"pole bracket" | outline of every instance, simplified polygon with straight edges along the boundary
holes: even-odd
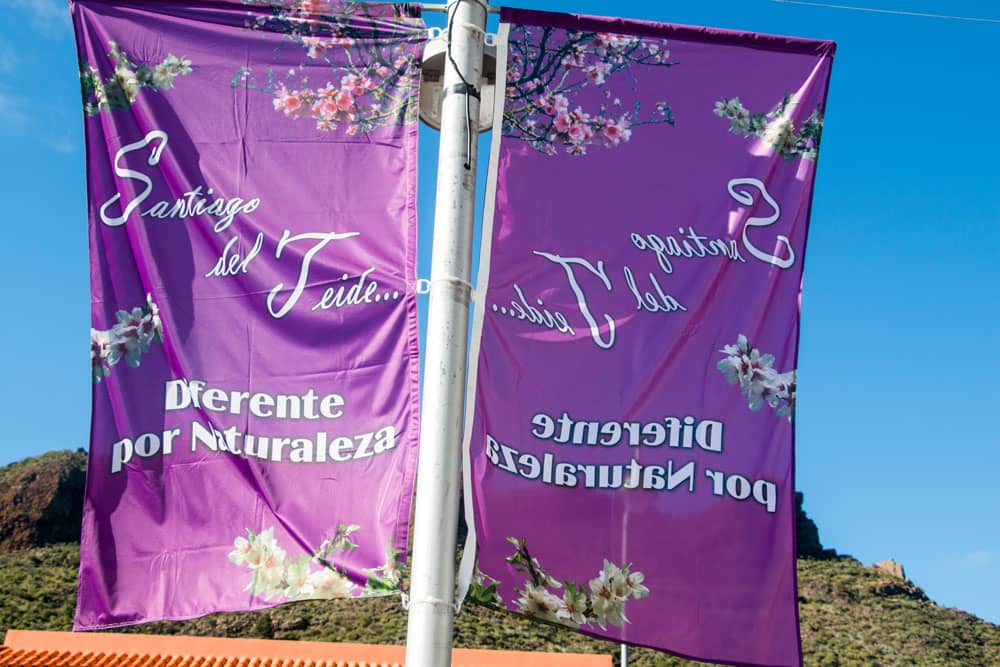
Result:
[[[459,83],[442,90],[442,101],[450,95],[455,94],[468,95],[477,100],[481,100],[481,93],[479,88],[467,83]]]

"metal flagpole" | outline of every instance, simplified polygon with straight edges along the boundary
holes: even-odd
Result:
[[[416,494],[406,653],[406,667],[448,667],[451,663],[454,605],[456,534],[458,521],[459,471],[464,412],[467,345],[469,314],[472,240],[483,47],[488,6],[486,0],[448,0],[448,52],[444,71],[438,175],[435,211]]]

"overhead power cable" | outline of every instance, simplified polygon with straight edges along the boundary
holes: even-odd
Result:
[[[806,6],[857,11],[875,13],[952,20],[989,23],[1000,23],[1000,19],[940,14],[888,9],[854,6],[815,2],[804,0],[770,0],[773,2]]]

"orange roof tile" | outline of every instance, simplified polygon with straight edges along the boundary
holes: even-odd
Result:
[[[403,667],[405,648],[398,646],[250,639],[236,639],[105,633],[79,633],[9,630],[0,651],[0,667]],[[467,649],[453,649],[453,667],[500,667],[514,665],[521,667],[611,667],[611,656],[604,655],[565,654]]]

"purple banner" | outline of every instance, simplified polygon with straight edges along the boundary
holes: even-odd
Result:
[[[78,0],[72,4],[84,100],[91,250],[93,417],[75,627],[91,629],[265,607],[292,600],[388,594],[399,589],[399,565],[406,547],[417,438],[418,355],[414,282],[417,86],[425,27],[402,5],[369,10],[358,4],[154,1],[129,3]]]
[[[476,325],[480,339],[468,452],[478,558],[468,597],[587,633],[713,662],[790,666],[801,663],[796,600],[793,448],[799,303],[806,230],[834,44],[698,28],[504,10],[506,87],[501,136],[494,138],[496,191],[488,209]]]

